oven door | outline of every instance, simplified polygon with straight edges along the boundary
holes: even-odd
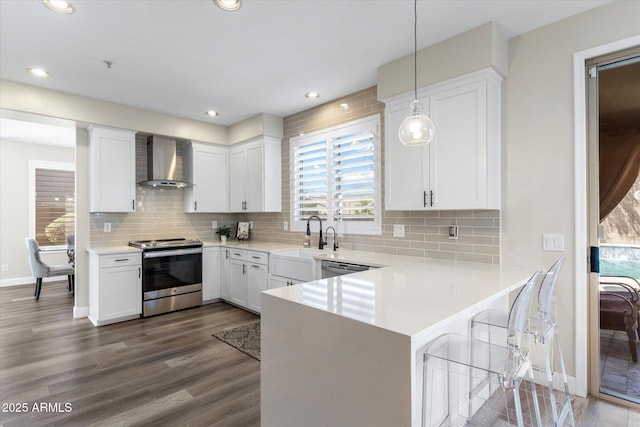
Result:
[[[143,290],[145,297],[160,296],[163,290],[169,290],[174,288],[185,287],[193,285],[201,285],[202,281],[202,248],[167,250],[144,252],[143,257]]]

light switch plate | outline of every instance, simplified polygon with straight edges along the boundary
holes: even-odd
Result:
[[[218,228],[218,224],[217,221],[212,221],[211,223],[212,229],[216,229]]]
[[[107,222],[104,223],[103,231],[106,232],[111,232],[111,223]]]
[[[555,251],[564,252],[564,234],[549,234],[545,233],[542,237],[543,237],[543,251]]]
[[[450,225],[449,227],[449,231],[448,233],[449,239],[457,240],[458,238],[458,225]]]
[[[254,228],[254,224],[253,221],[249,221],[249,229],[253,229]]]
[[[288,223],[289,222],[285,221],[283,223],[283,228],[286,232],[288,229]]]
[[[405,228],[404,224],[394,224],[393,227],[393,236],[396,237],[405,237]]]

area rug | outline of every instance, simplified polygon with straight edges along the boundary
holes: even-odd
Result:
[[[223,330],[212,334],[215,337],[244,353],[259,361],[260,359],[260,320],[237,327]]]

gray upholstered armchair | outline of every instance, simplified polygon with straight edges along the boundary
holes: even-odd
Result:
[[[68,276],[68,289],[73,290],[74,280],[74,268],[73,264],[52,265],[50,266],[46,264],[40,259],[39,246],[38,242],[32,238],[26,238],[25,240],[28,251],[29,263],[31,268],[32,274],[36,279],[35,290],[34,294],[36,302],[39,298],[42,285],[42,281],[44,277],[63,276]]]

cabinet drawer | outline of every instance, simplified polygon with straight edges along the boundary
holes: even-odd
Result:
[[[247,251],[239,249],[229,249],[229,258],[239,260],[246,260],[247,258]]]
[[[141,255],[134,253],[128,253],[126,254],[122,254],[104,255],[100,256],[100,268],[120,267],[122,266],[141,265]]]
[[[253,263],[268,265],[268,253],[262,252],[252,251],[248,251],[247,260]]]

